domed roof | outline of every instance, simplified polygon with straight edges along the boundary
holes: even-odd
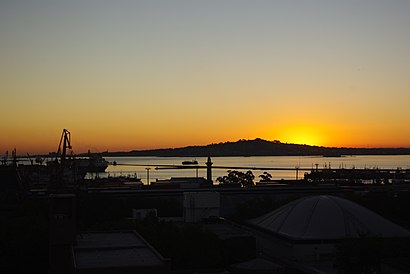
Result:
[[[348,200],[333,196],[327,196],[323,195],[302,198],[285,205],[280,208],[258,218],[251,220],[250,223],[271,232],[296,240],[322,240],[331,239],[352,238],[364,236],[399,237],[406,237],[410,236],[410,232],[362,206]]]

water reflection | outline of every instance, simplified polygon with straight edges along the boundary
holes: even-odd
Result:
[[[215,182],[217,177],[226,175],[228,169],[218,169],[217,166],[232,167],[253,167],[276,168],[315,168],[316,164],[320,168],[326,167],[335,169],[340,168],[379,168],[394,169],[399,168],[406,169],[410,169],[410,155],[400,155],[396,156],[349,156],[337,157],[305,156],[271,156],[249,157],[216,157],[212,158],[213,164],[213,172],[212,177]],[[106,157],[109,162],[116,162],[121,165],[110,165],[107,169],[105,173],[99,173],[87,174],[88,178],[98,177],[119,176],[128,176],[141,178],[145,184],[147,175],[146,166],[131,166],[134,165],[152,165],[149,175],[151,181],[167,179],[171,177],[206,177],[206,168],[178,169],[156,169],[154,165],[180,165],[184,161],[190,161],[194,159],[183,157]],[[296,179],[296,172],[292,170],[269,171],[273,180],[288,179]],[[197,157],[195,159],[200,167],[204,167],[208,157]],[[256,178],[264,171],[255,170],[253,172]],[[303,178],[303,171],[299,171],[298,178]],[[122,165],[129,164],[130,166]]]

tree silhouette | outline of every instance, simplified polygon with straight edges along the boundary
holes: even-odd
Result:
[[[249,170],[244,173],[239,171],[233,170],[228,170],[228,175],[221,177],[217,177],[217,181],[223,184],[239,184],[242,186],[247,186],[254,185],[254,181],[253,181],[255,177],[252,172],[252,171]]]
[[[272,175],[269,173],[265,171],[266,172],[262,172],[264,173],[258,176],[261,178],[261,181],[266,182],[270,182],[272,178]]]

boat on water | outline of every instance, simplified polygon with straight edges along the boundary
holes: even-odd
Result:
[[[83,159],[83,164],[86,168],[88,173],[89,172],[105,172],[105,171],[108,166],[109,162],[103,158],[100,154],[93,154],[89,152],[88,158]]]
[[[99,154],[92,153],[88,150],[88,154],[80,156],[80,157],[73,154],[70,139],[70,132],[64,128],[57,152],[49,155],[55,158],[45,162],[44,159],[33,161],[30,158],[30,164],[16,164],[19,175],[21,179],[22,185],[25,190],[54,187],[54,188],[64,186],[74,187],[82,185],[86,174],[89,172],[105,172],[105,170],[108,166],[108,162]]]
[[[187,161],[183,161],[182,164],[183,165],[198,165],[198,161],[194,160],[185,160]]]
[[[99,154],[91,153],[89,149],[87,156],[83,157],[76,157],[73,153],[71,144],[70,140],[71,138],[71,134],[68,130],[64,129],[62,134],[57,152],[55,155],[56,156],[55,160],[47,162],[47,166],[51,166],[58,165],[62,166],[67,167],[74,170],[78,173],[84,174],[84,175],[88,172],[104,172],[108,166],[108,162]],[[71,152],[69,155],[67,152],[68,148]]]
[[[70,167],[75,169],[79,172],[83,173],[92,172],[92,173],[97,172],[105,172],[105,171],[108,166],[109,162],[104,159],[100,154],[96,154],[92,153],[89,152],[87,156],[75,157],[77,156],[69,156],[65,159],[67,166],[71,166]],[[51,161],[47,161],[47,165],[53,165],[55,162],[55,160]],[[59,162],[58,158],[57,161]]]

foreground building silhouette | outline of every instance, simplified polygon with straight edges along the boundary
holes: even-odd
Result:
[[[260,251],[270,257],[278,258],[289,265],[295,265],[299,269],[309,271],[313,273],[338,273],[334,265],[334,260],[337,250],[337,245],[347,240],[370,238],[410,238],[410,231],[395,224],[366,208],[348,200],[339,197],[327,195],[315,196],[305,197],[289,203],[273,211],[258,218],[249,221],[248,224],[257,236]]]
[[[387,220],[375,213],[351,201],[335,196],[325,195],[304,197],[289,203],[269,213],[241,224],[218,217],[216,223],[212,217],[218,213],[219,201],[219,194],[215,192],[209,193],[185,193],[185,222],[199,224],[216,235],[227,246],[236,246],[242,255],[247,250],[251,252],[244,257],[242,261],[233,265],[225,265],[224,273],[288,273],[285,269],[291,269],[292,273],[340,273],[340,267],[334,263],[338,246],[342,241],[375,237],[389,239],[408,239],[410,235],[409,231]],[[50,196],[50,273],[116,273],[120,274],[139,273],[172,273],[171,261],[162,257],[158,252],[135,231],[81,233],[77,231],[76,196],[72,194],[55,194]],[[213,220],[211,224],[203,220]],[[185,224],[179,223],[181,227]]]
[[[135,231],[108,232],[80,233],[77,231],[76,198],[74,194],[55,194],[50,196],[51,200],[50,207],[50,224],[49,269],[49,274],[69,274],[73,273],[90,274],[95,273],[102,274],[163,273],[169,273],[170,269],[170,261],[164,258]]]

